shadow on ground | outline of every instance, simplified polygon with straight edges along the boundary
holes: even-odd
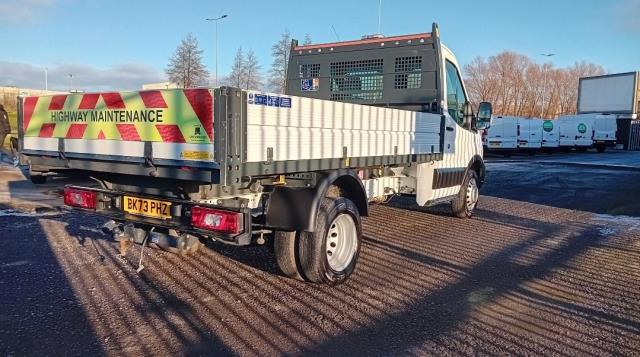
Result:
[[[264,247],[206,249],[187,258],[155,250],[144,250],[144,271],[136,273],[140,247],[133,248],[124,259],[117,256],[116,244],[94,229],[102,220],[74,213],[40,218],[30,224],[26,217],[0,218],[3,236],[17,237],[28,233],[29,240],[0,254],[13,260],[33,260],[33,268],[53,275],[63,296],[49,295],[50,305],[57,305],[72,297],[74,317],[64,324],[65,332],[56,331],[59,339],[72,341],[70,336],[87,334],[88,344],[109,354],[233,354],[260,355],[316,353],[327,354],[546,354],[617,354],[632,355],[640,353],[640,307],[637,302],[640,241],[637,229],[627,227],[629,223],[596,221],[590,214],[501,199],[485,198],[475,220],[460,220],[449,216],[445,208],[405,210],[411,203],[402,201],[390,205],[371,206],[371,217],[364,219],[364,239],[361,260],[353,278],[337,288],[305,284],[285,278],[276,273],[272,252]],[[22,346],[41,348],[57,336],[31,332],[30,327],[12,332],[22,321],[19,316],[3,321],[7,351],[31,351]],[[42,321],[38,329],[57,329],[59,318],[41,320],[24,313],[28,321]],[[21,301],[38,291],[37,280],[29,290],[16,290],[11,301]],[[26,272],[19,272],[3,284],[10,286],[18,283]],[[48,250],[28,255],[30,245],[46,246]],[[40,264],[39,254],[47,255],[54,263]],[[29,309],[28,304],[13,303],[15,309]],[[253,267],[241,262],[254,261]]]

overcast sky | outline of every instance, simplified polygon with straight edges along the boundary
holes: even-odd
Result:
[[[166,62],[181,39],[190,31],[198,38],[204,53],[206,64],[214,74],[214,26],[203,18],[228,14],[219,27],[219,67],[221,76],[228,72],[232,58],[238,46],[255,50],[264,71],[268,69],[270,62],[270,47],[284,29],[289,29],[298,40],[310,33],[315,43],[354,39],[377,31],[377,0],[270,1],[223,1],[187,0],[179,2],[168,0],[143,1],[59,0],[0,0],[0,84],[34,88],[44,88],[44,71],[48,68],[49,88],[64,90],[71,88],[85,90],[122,89],[138,89],[143,83],[163,81]],[[443,40],[455,53],[463,65],[477,56],[490,56],[506,49],[525,54],[542,62],[541,53],[556,53],[552,60],[556,66],[566,66],[582,60],[596,63],[613,72],[640,70],[640,0],[546,0],[528,1],[494,0],[481,1],[473,0],[442,1],[428,0],[383,0],[382,32],[387,35],[429,32],[433,21],[440,23]]]

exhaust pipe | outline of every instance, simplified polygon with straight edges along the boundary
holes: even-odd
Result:
[[[182,254],[184,254],[197,251],[202,244],[198,238],[192,235],[186,234],[182,234],[179,236],[156,232],[150,232],[150,242],[159,248],[164,250]]]

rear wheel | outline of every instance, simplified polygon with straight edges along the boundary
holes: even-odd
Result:
[[[362,234],[359,212],[352,201],[343,197],[333,198],[324,197],[317,213],[314,232],[300,231],[299,253],[301,270],[308,281],[319,283],[325,283],[331,285],[336,285],[345,281],[354,272],[359,254]]]
[[[472,170],[469,170],[466,175],[457,198],[451,202],[453,214],[457,217],[462,218],[467,218],[471,217],[479,199],[479,193],[478,178],[476,172]]]
[[[606,148],[607,147],[600,145],[602,146],[597,146],[597,150],[600,154],[601,153],[605,152]]]
[[[301,274],[298,253],[299,234],[294,231],[293,232],[283,231],[276,231],[274,235],[274,250],[277,263],[282,273],[289,278],[300,280],[305,280]]]

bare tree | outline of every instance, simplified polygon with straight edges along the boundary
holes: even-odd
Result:
[[[232,68],[230,73],[225,79],[225,84],[231,86],[238,88],[242,88],[245,81],[246,76],[245,69],[245,59],[243,54],[242,47],[238,48],[238,49],[234,58]]]
[[[312,43],[312,38],[310,33],[306,33],[304,38],[303,45],[311,45]]]
[[[204,85],[206,85],[209,75],[207,70],[202,61],[202,55],[203,51],[198,47],[198,42],[193,34],[188,34],[182,41],[171,58],[165,71],[169,81],[176,83],[179,87],[188,88]]]
[[[472,102],[489,101],[493,103],[495,113],[501,115],[510,115],[526,117],[542,116],[547,117],[554,117],[558,115],[575,113],[576,109],[578,81],[580,77],[604,74],[604,69],[600,66],[584,62],[580,62],[569,68],[554,68],[552,63],[537,64],[529,57],[512,52],[506,51],[486,59],[479,57],[475,59],[465,67],[467,89]]]
[[[288,29],[281,35],[280,39],[272,45],[272,64],[269,73],[268,85],[271,91],[278,93],[283,93],[286,86],[286,75],[291,45],[291,35]]]
[[[245,89],[250,90],[259,90],[262,86],[262,76],[260,72],[260,66],[257,58],[253,50],[249,50],[246,57],[243,65],[245,78],[243,83]]]

